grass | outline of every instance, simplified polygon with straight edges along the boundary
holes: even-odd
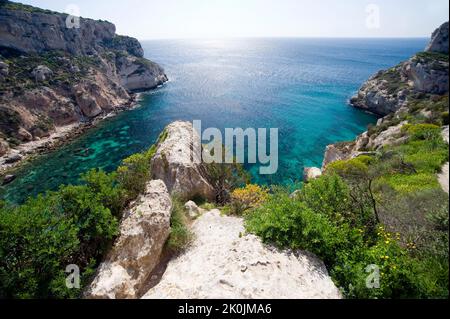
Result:
[[[175,197],[171,199],[173,205],[171,219],[171,230],[169,238],[166,244],[166,249],[171,253],[179,253],[183,251],[191,242],[193,238],[193,235],[188,226],[188,219],[185,213],[185,209],[182,201]]]

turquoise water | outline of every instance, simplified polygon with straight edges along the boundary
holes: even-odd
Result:
[[[8,200],[17,202],[47,190],[55,189],[61,184],[76,183],[80,174],[92,168],[100,167],[108,171],[114,170],[123,158],[147,148],[154,143],[164,126],[175,120],[202,120],[204,127],[279,128],[279,169],[276,175],[262,176],[258,174],[258,166],[246,166],[252,173],[255,182],[270,184],[278,183],[287,184],[300,182],[304,166],[320,166],[326,145],[340,141],[350,140],[365,130],[368,124],[377,121],[374,116],[348,106],[347,101],[367,78],[378,70],[390,67],[422,50],[426,46],[427,39],[253,39],[224,40],[167,40],[142,42],[147,57],[163,65],[171,81],[164,86],[143,96],[141,107],[105,121],[74,142],[52,153],[39,158],[19,171],[17,179],[6,187],[0,188],[0,195]],[[83,149],[88,149],[87,154],[81,154]]]

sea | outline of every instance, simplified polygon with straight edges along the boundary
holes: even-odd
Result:
[[[201,120],[203,128],[217,128],[222,131],[226,128],[278,128],[278,171],[273,175],[260,175],[259,164],[246,163],[245,168],[252,174],[252,182],[263,185],[279,184],[288,186],[301,184],[304,167],[321,166],[325,149],[328,144],[352,140],[377,121],[377,117],[364,111],[349,106],[349,100],[369,77],[379,70],[389,68],[423,50],[428,40],[424,38],[404,39],[361,39],[267,38],[237,39],[197,39],[141,41],[147,58],[163,66],[170,80],[164,85],[150,92],[144,93],[138,107],[105,120],[82,136],[57,150],[42,156],[23,166],[16,172],[17,178],[9,185],[0,187],[0,198],[15,203],[21,203],[29,197],[57,189],[61,184],[76,184],[80,182],[80,174],[94,168],[100,168],[109,172],[115,170],[124,158],[148,148],[154,144],[165,125],[177,120]]]

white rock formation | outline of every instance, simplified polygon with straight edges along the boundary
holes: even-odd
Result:
[[[164,132],[165,138],[159,144],[155,155],[151,163],[153,178],[163,180],[172,194],[176,194],[186,199],[191,199],[198,196],[211,200],[214,200],[214,190],[207,180],[206,176],[206,172],[201,161],[201,151],[200,140],[197,132],[192,128],[192,123],[177,121],[167,126]]]
[[[96,277],[86,293],[86,298],[98,299],[137,298],[140,290],[151,272],[158,263],[164,245],[170,233],[170,221],[172,205],[171,199],[166,187],[162,181],[152,181],[147,184],[145,193],[139,197],[130,210],[126,212],[120,226],[120,235],[106,259],[100,266]]]
[[[449,22],[445,22],[445,23],[438,28],[438,29],[433,32],[432,37],[432,38],[426,49],[426,51],[433,52],[435,52],[447,54],[449,53]]]
[[[53,71],[49,68],[48,67],[43,65],[38,65],[32,72],[32,74],[37,82],[41,82],[49,80],[53,74]]]
[[[185,208],[190,218],[193,219],[197,218],[205,212],[206,211],[198,207],[196,203],[192,201],[188,201],[185,205]]]
[[[314,167],[306,167],[304,168],[303,177],[303,181],[305,182],[309,182],[315,179],[316,179],[322,175],[322,172],[320,168]]]
[[[265,299],[272,298],[276,299],[291,298],[309,299],[318,298],[341,298],[340,293],[328,275],[325,267],[322,262],[310,254],[299,252],[281,251],[263,245],[258,237],[251,235],[245,235],[243,220],[239,218],[222,216],[218,210],[213,210],[203,215],[193,223],[193,229],[195,239],[192,245],[185,253],[170,261],[160,282],[144,295],[144,299],[189,298],[187,299],[219,298],[236,299],[234,298],[254,299],[258,298]]]

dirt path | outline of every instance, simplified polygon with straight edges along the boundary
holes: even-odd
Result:
[[[297,298],[302,299],[325,298],[340,298],[340,293],[330,278],[323,263],[312,255],[302,252],[281,251],[271,247],[264,246],[256,236],[245,234],[242,218],[222,216],[219,210],[212,210],[195,221],[192,228],[195,235],[195,239],[191,247],[183,254],[170,261],[159,283],[144,295],[144,299],[181,298],[195,299],[202,298],[241,298],[248,299],[263,298]]]

